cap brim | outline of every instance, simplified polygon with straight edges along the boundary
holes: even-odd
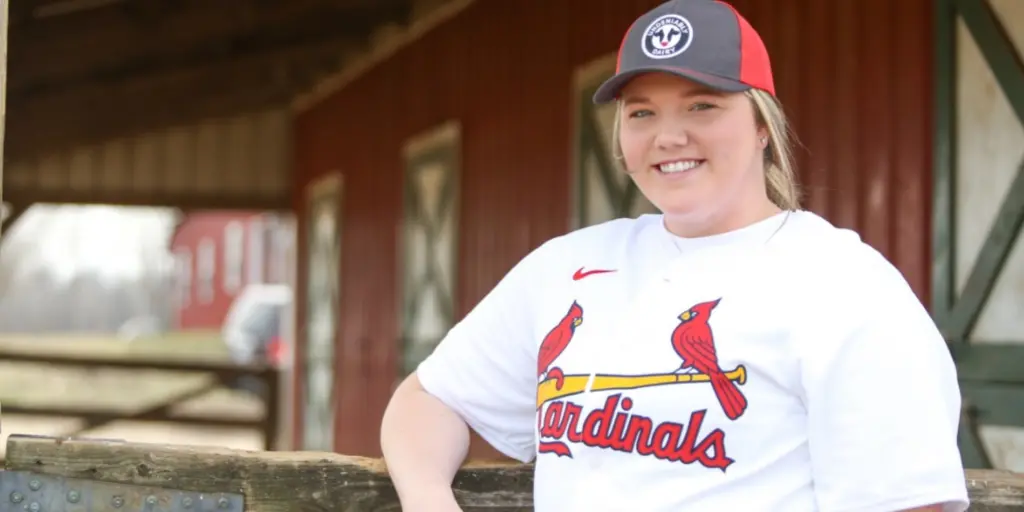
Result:
[[[650,66],[634,69],[620,73],[608,79],[598,88],[593,97],[593,102],[598,104],[607,103],[615,100],[623,86],[638,75],[654,72],[662,72],[688,79],[715,90],[726,92],[741,92],[753,88],[739,81],[684,68],[664,66]]]

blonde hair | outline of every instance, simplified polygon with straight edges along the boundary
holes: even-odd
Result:
[[[756,123],[768,132],[768,142],[764,154],[765,184],[769,200],[782,210],[796,210],[800,208],[800,200],[792,148],[791,134],[789,124],[781,105],[776,98],[764,91],[757,89],[751,89],[745,92],[754,107]],[[613,142],[615,160],[621,167],[623,160],[619,139],[620,121],[622,109],[620,103],[617,107],[613,123]]]

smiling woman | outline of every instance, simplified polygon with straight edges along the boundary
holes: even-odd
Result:
[[[775,195],[786,200],[772,202],[768,195],[767,168],[774,167],[776,177],[784,167],[772,165],[768,125],[757,121],[762,117],[747,94],[716,91],[683,77],[667,73],[651,73],[636,77],[623,87],[618,114],[619,142],[625,167],[641,191],[664,213],[669,230],[681,236],[699,236],[732,230],[779,212],[796,208],[791,172]]]
[[[956,441],[961,404],[955,369],[941,334],[899,271],[855,234],[800,208],[785,117],[777,99],[768,54],[756,31],[727,3],[708,0],[672,0],[637,18],[621,41],[615,74],[594,93],[595,103],[616,103],[616,156],[637,187],[662,213],[612,220],[552,239],[521,260],[476,307],[448,332],[434,351],[394,393],[381,429],[382,448],[404,510],[459,510],[449,485],[467,449],[467,426],[508,456],[535,463],[534,503],[537,510],[926,510],[960,512],[967,508],[966,482]],[[406,435],[409,424],[418,425],[415,440]],[[585,275],[580,268],[611,271]]]
[[[753,120],[758,128],[758,143],[764,147],[762,162],[767,196],[772,203],[782,210],[794,210],[800,207],[799,195],[791,148],[789,125],[781,105],[773,95],[761,89],[750,89],[742,93],[748,98],[753,110]],[[634,94],[644,87],[644,81],[675,81],[673,92],[683,91],[679,102],[687,99],[694,103],[687,109],[694,111],[721,107],[718,103],[724,101],[735,109],[736,95],[726,96],[720,91],[703,87],[693,81],[662,74],[654,74],[639,78],[629,85],[626,92]],[[613,135],[617,159],[624,160],[620,139],[623,108],[649,100],[641,97],[618,102],[619,107],[614,120]],[[678,172],[692,167],[677,164],[666,170]],[[708,96],[717,101],[702,103],[698,101],[701,96]],[[633,106],[631,117],[639,117],[638,106]],[[741,119],[739,123],[748,124],[747,119]],[[739,105],[740,110],[745,111],[745,106]],[[751,165],[758,167],[755,160]]]
[[[619,72],[600,87],[594,98],[598,104],[615,100],[618,104],[612,137],[620,159],[640,190],[665,214],[669,230],[681,236],[698,236],[731,230],[780,211],[799,209],[798,188],[795,181],[788,124],[780,103],[776,100],[768,55],[759,37],[745,37],[742,52],[743,69],[727,70],[713,62],[709,71],[698,67],[655,66],[649,62],[681,56],[693,41],[691,24],[683,17],[670,17],[648,29],[650,44],[644,43],[638,66],[620,62]],[[742,17],[737,17],[737,35],[756,34]]]

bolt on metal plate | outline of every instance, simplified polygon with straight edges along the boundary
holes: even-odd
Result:
[[[136,485],[122,484],[38,474],[24,471],[0,471],[0,512],[244,512],[244,496],[236,493],[205,493]]]

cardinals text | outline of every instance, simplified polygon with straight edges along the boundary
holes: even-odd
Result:
[[[583,407],[570,401],[551,401],[538,415],[538,425],[540,436],[539,453],[572,457],[570,445],[581,445],[654,457],[661,460],[686,464],[699,463],[706,467],[724,470],[734,461],[725,455],[725,433],[717,428],[701,437],[701,430],[706,410],[692,412],[688,425],[667,421],[655,424],[651,418],[630,412],[634,405],[632,398],[614,394],[607,398],[603,408],[589,411],[584,417]]]

